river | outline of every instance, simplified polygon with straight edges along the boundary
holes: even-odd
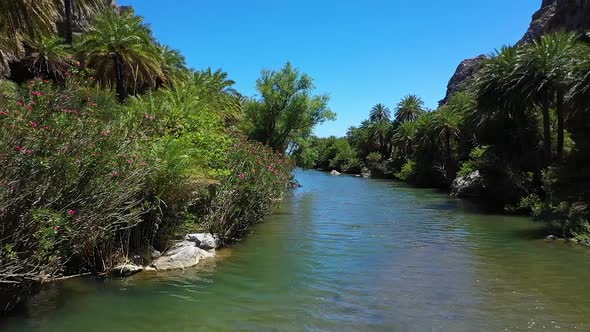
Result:
[[[0,322],[2,331],[143,331],[451,331],[590,330],[590,288],[586,284],[590,279],[590,249],[561,242],[549,243],[543,240],[542,227],[525,218],[484,213],[476,206],[433,190],[417,189],[398,182],[342,176],[334,177],[325,173],[297,170],[296,175],[303,187],[294,191],[265,222],[255,227],[252,235],[232,248],[221,250],[218,257],[190,270],[156,274],[143,273],[126,279],[96,280],[92,278],[77,279],[47,288],[28,303],[26,311]]]

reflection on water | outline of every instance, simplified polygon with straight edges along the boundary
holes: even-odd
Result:
[[[249,238],[194,269],[158,274],[141,273],[128,279],[100,281],[91,278],[74,280],[47,288],[28,303],[27,312],[8,319],[0,327],[7,331],[192,331],[199,330],[226,331],[231,330],[254,331],[460,331],[544,329],[590,330],[590,289],[583,286],[590,277],[590,250],[562,243],[547,243],[540,239],[540,227],[523,218],[479,213],[475,206],[431,190],[415,189],[396,182],[348,177],[332,177],[324,173],[298,171],[297,176],[304,187],[295,191],[266,222],[256,227]]]

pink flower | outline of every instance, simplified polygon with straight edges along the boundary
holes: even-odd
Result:
[[[76,210],[72,209],[68,209],[70,210],[67,210],[68,215],[72,216],[76,214]]]
[[[38,125],[39,124],[33,121],[30,122],[31,127],[36,128]]]
[[[22,101],[18,101],[17,104],[17,105],[22,107],[23,105],[24,107],[24,103]]]
[[[33,151],[31,149],[27,149],[26,152],[27,154],[32,155]]]
[[[80,67],[81,64],[80,61],[77,61],[76,64],[76,66]]]
[[[14,147],[16,148],[15,149],[20,152],[23,152],[25,149],[19,145],[18,145]]]
[[[46,95],[42,92],[38,91],[32,91],[31,94],[35,96],[40,97]]]
[[[238,177],[240,180],[244,180],[245,176],[242,172],[241,174],[238,175]]]
[[[117,177],[121,174],[117,171],[114,171],[113,174],[113,176]]]
[[[2,111],[1,113],[0,111],[0,115],[4,115],[4,116],[8,115],[8,112],[6,111]]]
[[[106,130],[105,131],[101,131],[101,135],[104,136],[108,136],[110,133],[110,131]]]

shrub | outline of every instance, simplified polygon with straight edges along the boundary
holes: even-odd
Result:
[[[275,154],[271,149],[259,143],[252,143],[242,138],[238,138],[227,154],[226,159],[230,173],[221,179],[221,183],[213,199],[207,219],[206,227],[210,232],[218,234],[223,242],[228,243],[234,241],[247,230],[249,226],[258,222],[268,213],[274,204],[281,199],[291,179],[292,163],[279,154]]]
[[[415,177],[416,175],[415,170],[416,164],[413,160],[408,160],[402,167],[400,171],[394,175],[399,179],[403,181],[411,182]]]
[[[152,168],[152,160],[142,154],[146,146],[141,133],[128,128],[116,119],[117,109],[104,109],[82,85],[67,83],[65,87],[58,87],[42,80],[34,80],[21,88],[20,99],[12,104],[2,104],[0,115],[0,159],[2,166],[0,173],[0,281],[25,286],[32,281],[55,278],[64,272],[73,273],[82,270],[102,270],[108,268],[112,256],[122,249],[128,231],[140,223],[147,204],[144,198],[145,182]]]
[[[376,152],[371,152],[371,153],[367,155],[366,159],[368,162],[372,162],[374,163],[378,162],[382,160],[382,157],[380,153]]]

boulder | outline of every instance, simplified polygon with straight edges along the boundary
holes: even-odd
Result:
[[[140,272],[144,270],[144,268],[140,266],[134,264],[128,263],[123,263],[113,268],[113,272],[118,275],[123,277],[132,275]]]
[[[329,173],[334,176],[338,176],[342,174],[341,173],[335,170],[333,170]]]
[[[154,259],[161,257],[161,255],[162,255],[160,251],[154,249],[151,254],[151,258]]]
[[[205,250],[215,249],[219,247],[219,241],[217,237],[209,233],[197,233],[193,234],[187,234],[185,237],[185,241],[193,242],[198,247]]]
[[[188,241],[184,241],[177,244],[169,251],[165,253],[159,258],[153,261],[151,265],[154,268],[159,271],[173,270],[178,269],[183,269],[197,265],[201,259],[213,257],[215,254],[207,251],[196,246],[194,242]]]
[[[456,178],[453,182],[451,186],[451,196],[461,198],[474,198],[481,197],[485,190],[485,184],[484,180],[479,171],[475,171],[465,176]]]
[[[558,239],[555,235],[548,235],[546,238],[546,240],[550,241],[554,241]]]

